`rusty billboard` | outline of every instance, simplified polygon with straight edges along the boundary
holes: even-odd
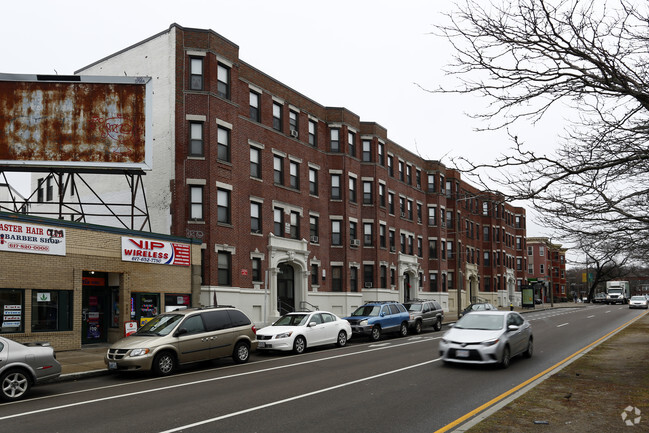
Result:
[[[28,171],[35,168],[70,168],[76,171],[126,170],[133,171],[151,170],[152,150],[151,77],[63,76],[0,74],[0,165],[7,167],[20,167]]]

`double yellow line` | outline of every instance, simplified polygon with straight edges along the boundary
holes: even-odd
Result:
[[[441,433],[446,432],[480,413],[533,382],[552,371],[558,367],[566,363],[575,357],[591,348],[632,323],[648,314],[648,311],[632,319],[610,332],[559,362],[520,384],[498,396],[436,431],[435,433]]]

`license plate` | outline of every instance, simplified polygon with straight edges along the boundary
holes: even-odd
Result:
[[[258,348],[264,348],[266,345],[266,343],[262,342],[258,342]]]
[[[110,361],[108,364],[108,368],[111,370],[116,370],[117,368],[117,363],[115,362]]]
[[[467,350],[457,350],[456,353],[456,357],[461,358],[465,358],[469,357],[469,351]]]

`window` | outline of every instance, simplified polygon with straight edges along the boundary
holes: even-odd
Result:
[[[319,243],[319,219],[317,216],[311,215],[310,218],[310,231],[311,241],[315,243]]]
[[[53,191],[52,178],[53,177],[49,176],[46,179],[46,201],[48,201],[48,202],[53,200]]]
[[[489,241],[490,229],[488,226],[483,226],[483,241]]]
[[[331,177],[331,199],[335,200],[339,200],[342,198],[341,195],[341,187],[340,183],[341,179],[341,175],[337,174],[332,174]]]
[[[274,158],[274,183],[278,185],[283,185],[284,181],[283,170],[283,158],[279,156],[275,155]]]
[[[431,226],[436,226],[437,224],[437,216],[436,214],[437,208],[433,207],[429,207],[428,210],[428,225]]]
[[[272,127],[276,130],[281,132],[283,129],[283,122],[282,111],[283,107],[281,103],[273,102],[273,123]]]
[[[441,253],[441,259],[446,260],[446,244],[443,240],[441,243],[440,241]]]
[[[528,246],[527,248],[528,252],[528,255],[533,255],[533,248],[532,246]]]
[[[290,110],[289,113],[289,127],[291,135],[297,138],[298,136],[299,127],[298,122],[298,114],[296,111]]]
[[[407,200],[407,211],[408,219],[411,220],[413,219],[413,204],[412,200]]]
[[[294,161],[290,161],[289,166],[289,183],[290,187],[295,189],[299,189],[300,186],[299,181],[299,163],[298,163]]]
[[[311,282],[312,286],[318,286],[319,284],[319,277],[318,279],[319,273],[319,268],[317,264],[311,264]]]
[[[203,122],[190,122],[190,143],[189,156],[204,156],[203,137]]]
[[[545,266],[544,264],[540,264],[540,274],[544,274],[545,272]]]
[[[363,266],[364,280],[364,286],[367,287],[374,287],[374,265],[368,264],[367,264]]]
[[[342,292],[342,274],[343,274],[341,266],[332,266],[332,291],[337,292]]]
[[[230,201],[230,191],[223,189],[217,189],[217,215],[218,213],[217,222],[221,223],[231,224]]]
[[[400,181],[404,181],[404,162],[400,160],[398,162],[398,173],[399,179]]]
[[[363,181],[363,204],[373,204],[373,195],[372,197],[373,182],[369,181]]]
[[[490,266],[490,253],[487,251],[485,251],[483,255],[483,262],[484,266]]]
[[[312,120],[309,120],[308,123],[309,135],[308,140],[310,145],[314,147],[317,147],[317,125],[316,121]]]
[[[331,244],[337,246],[343,245],[342,244],[341,221],[337,220],[335,220],[331,222]]]
[[[416,170],[415,178],[416,184],[416,188],[421,189],[421,170],[417,169]]]
[[[318,194],[318,171],[314,168],[309,168],[309,193],[312,195],[317,196]]]
[[[417,219],[418,223],[421,223],[422,219],[422,205],[419,203],[417,203],[416,207]]]
[[[539,246],[539,256],[544,256],[544,248],[543,246]]]
[[[357,199],[356,194],[356,178],[349,177],[349,201],[355,203],[356,203]]]
[[[358,268],[354,267],[350,267],[350,291],[354,292],[358,292]]]
[[[429,290],[432,292],[437,292],[438,290],[438,285],[437,274],[429,274]]]
[[[222,98],[230,99],[230,68],[227,67],[221,64],[217,64],[217,95]]]
[[[394,215],[395,210],[394,205],[394,193],[388,193],[388,200],[389,214]]]
[[[432,259],[437,259],[438,257],[438,253],[437,240],[433,239],[429,239],[429,258]]]
[[[357,223],[353,221],[350,222],[349,230],[349,234],[350,240],[354,241],[355,240],[357,239]]]
[[[356,148],[355,137],[355,133],[351,132],[348,132],[348,151],[350,156],[355,157],[356,157]]]
[[[453,273],[448,273],[447,276],[447,287],[449,290],[456,289],[453,285]]]
[[[406,237],[405,233],[400,233],[400,247],[401,253],[405,254],[406,252]]]
[[[3,322],[0,328],[0,333],[20,333],[24,332],[24,292],[23,290],[5,289],[0,289],[0,303],[3,307]]]
[[[250,202],[251,224],[251,232],[256,233],[262,233],[262,223],[261,208],[261,204],[256,202]]]
[[[412,168],[410,165],[406,165],[406,181],[408,185],[412,185]]]
[[[284,236],[284,214],[283,209],[279,208],[274,208],[274,229],[273,233],[277,236],[282,237]]]
[[[393,230],[389,230],[389,241],[390,251],[394,252],[395,250],[395,231]]]
[[[299,239],[300,235],[299,218],[300,216],[298,212],[292,211],[290,213],[290,237],[293,239]]]
[[[217,158],[221,161],[230,162],[230,130],[219,126],[217,132],[218,154]]]
[[[369,140],[362,140],[362,161],[365,162],[371,162],[372,160],[371,147],[371,141]]]
[[[394,177],[393,156],[388,155],[387,161],[388,165],[388,172],[389,176]]]
[[[396,285],[395,284],[396,278],[396,272],[394,268],[391,268],[390,271],[390,281],[392,286]]]
[[[386,288],[387,284],[387,268],[385,265],[381,265],[380,268],[380,282],[381,288]]]
[[[380,224],[379,229],[380,248],[386,248],[386,227],[384,224]]]
[[[405,199],[404,197],[399,197],[399,205],[401,216],[401,217],[405,217],[406,216]]]
[[[379,183],[379,203],[381,207],[385,207],[386,203],[385,192],[385,185],[381,183]]]
[[[257,179],[261,179],[262,170],[261,169],[261,151],[255,147],[250,147],[250,176]]]
[[[262,275],[261,262],[261,258],[253,258],[252,261],[252,271],[251,275],[253,283],[254,282],[259,282],[263,281]]]
[[[191,220],[203,220],[203,186],[190,186],[190,214],[189,216]]]
[[[378,153],[379,163],[381,166],[385,166],[385,161],[384,152],[385,146],[383,143],[379,142],[378,147]]]
[[[330,151],[333,152],[339,152],[341,151],[340,146],[340,130],[338,129],[331,129],[330,132]]]
[[[260,102],[260,95],[256,92],[250,90],[249,97],[249,106],[250,104],[249,112],[249,116],[253,121],[260,122],[260,110],[259,106]]]
[[[433,174],[428,174],[427,177],[427,191],[430,192],[435,192],[435,175]]]
[[[218,254],[218,285],[223,286],[231,286],[232,282],[231,277],[231,255],[229,252],[219,251]]]
[[[203,59],[194,57],[190,59],[190,90],[203,90]]]
[[[419,257],[423,257],[423,239],[420,237],[418,237],[417,240],[417,254]]]
[[[34,289],[32,292],[32,322],[31,327],[33,332],[44,331],[67,331],[72,330],[73,304],[73,292],[61,290],[40,290]]]
[[[44,199],[44,190],[43,188],[44,178],[39,178],[38,181],[37,200],[38,203],[43,203]]]
[[[373,224],[371,223],[364,223],[363,226],[363,242],[364,246],[372,246],[373,244]]]

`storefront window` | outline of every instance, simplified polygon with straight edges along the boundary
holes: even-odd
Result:
[[[186,294],[165,294],[165,312],[174,311],[174,310],[183,309],[189,308],[191,304],[190,299],[190,295]]]
[[[23,323],[24,325],[24,316],[23,312],[24,308],[24,290],[1,289],[0,292],[0,306],[2,306],[2,322],[0,330],[1,333],[19,333],[24,332]]]
[[[160,295],[156,293],[134,293],[131,299],[131,320],[134,320],[138,322],[138,326],[142,326],[160,313]]]
[[[119,328],[119,318],[120,320],[119,311],[119,287],[114,287],[110,289],[111,293],[111,313],[110,328]]]
[[[73,310],[72,295],[72,291],[36,290],[32,290],[32,331],[65,331],[72,330],[72,314]]]

